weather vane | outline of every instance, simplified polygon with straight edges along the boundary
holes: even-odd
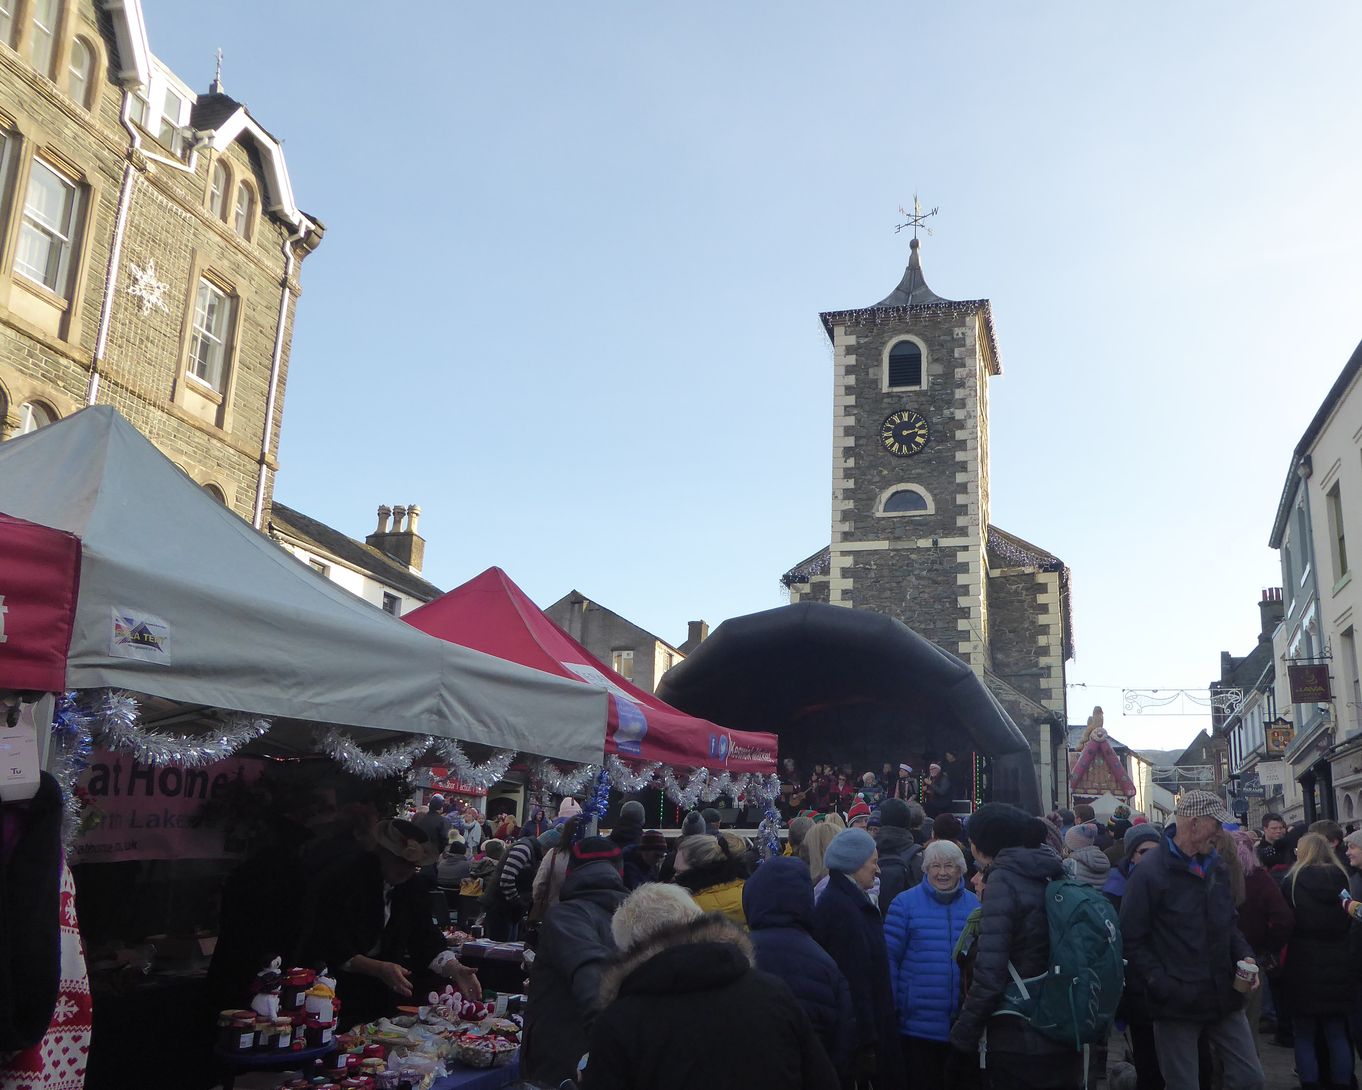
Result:
[[[907,221],[896,226],[895,233],[911,227],[913,231],[913,236],[916,240],[919,228],[924,229],[929,236],[933,234],[932,228],[928,227],[925,221],[938,213],[939,208],[935,207],[924,213],[917,195],[914,194],[913,211],[910,213],[900,205],[899,210],[900,214],[907,217]]]

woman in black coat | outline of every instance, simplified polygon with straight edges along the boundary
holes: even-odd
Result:
[[[802,860],[776,857],[763,862],[744,885],[742,900],[758,968],[784,981],[800,1003],[838,1071],[845,1076],[850,1072],[855,1025],[848,982],[831,957],[810,935],[814,914],[813,888],[808,867]]]
[[[1076,1090],[1082,1083],[1082,1053],[1044,1037],[1020,1017],[995,1017],[1011,977],[1010,963],[1024,979],[1045,973],[1049,964],[1049,935],[1045,896],[1048,881],[1065,876],[1058,854],[1043,844],[1047,835],[1043,821],[1007,804],[988,803],[970,817],[967,829],[971,850],[984,876],[979,932],[974,946],[973,970],[968,989],[950,1035],[953,1069],[978,1065],[981,1039],[987,1030],[985,1060],[990,1088],[1045,1088],[1049,1090]]]
[[[583,1090],[693,1090],[705,1087],[778,1087],[782,1090],[838,1090],[838,1076],[802,1009],[784,983],[756,969],[752,946],[742,929],[720,914],[701,915],[693,900],[675,886],[649,882],[630,895],[612,920],[612,931],[621,952],[603,974],[600,1000],[604,1005],[591,1030]]]
[[[815,907],[812,935],[830,955],[848,981],[857,1026],[853,1076],[859,1086],[873,1086],[875,1090],[898,1090],[904,1082],[902,1054],[882,922],[877,905],[869,899],[869,891],[879,874],[875,841],[862,829],[849,829],[837,834],[823,855],[829,881]]]
[[[1356,1001],[1356,980],[1349,955],[1349,935],[1351,923],[1338,894],[1347,889],[1349,876],[1322,835],[1308,832],[1299,842],[1296,861],[1283,880],[1283,893],[1294,911],[1295,925],[1288,946],[1284,981],[1295,1041],[1296,1067],[1303,1087],[1319,1086],[1326,1069],[1332,1086],[1348,1087],[1352,1078],[1352,1051],[1348,1035],[1347,1016]],[[1317,1029],[1322,1035],[1327,1051],[1327,1065],[1315,1046]]]

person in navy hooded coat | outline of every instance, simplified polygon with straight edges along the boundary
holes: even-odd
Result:
[[[837,1071],[849,1082],[855,1034],[855,1020],[848,981],[830,955],[810,936],[814,915],[813,890],[809,868],[801,859],[774,857],[763,862],[744,885],[743,904],[758,969],[778,977],[788,985],[809,1018]]]

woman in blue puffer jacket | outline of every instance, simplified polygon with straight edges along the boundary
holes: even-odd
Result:
[[[933,1088],[946,1085],[946,1064],[950,1054],[948,1040],[951,1024],[960,1006],[961,986],[960,971],[952,954],[969,915],[981,902],[964,886],[965,862],[961,849],[953,841],[931,841],[923,852],[924,881],[894,898],[885,921],[885,936],[906,1068],[911,1087]]]

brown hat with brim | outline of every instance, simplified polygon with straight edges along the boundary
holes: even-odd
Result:
[[[439,859],[440,847],[432,843],[424,831],[412,823],[399,819],[381,821],[374,829],[374,840],[377,847],[399,858],[418,866],[429,866]]]

